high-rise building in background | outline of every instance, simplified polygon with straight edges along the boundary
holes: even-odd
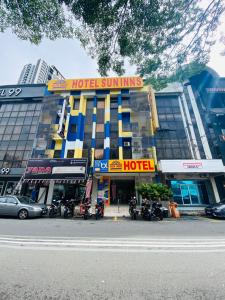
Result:
[[[19,78],[18,83],[19,84],[33,84],[38,83],[36,84],[43,83],[47,83],[49,80],[54,79],[60,79],[58,80],[64,79],[63,75],[61,74],[55,66],[49,66],[44,60],[40,59],[39,59],[36,64],[37,65],[29,64],[28,64],[24,66]]]

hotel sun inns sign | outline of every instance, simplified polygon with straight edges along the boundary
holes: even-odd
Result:
[[[143,81],[141,77],[135,77],[122,77],[88,78],[79,79],[57,80],[53,80],[49,81],[48,86],[48,90],[51,91],[57,91],[78,90],[96,90],[101,89],[99,90],[106,89],[123,89],[142,88],[143,86]]]

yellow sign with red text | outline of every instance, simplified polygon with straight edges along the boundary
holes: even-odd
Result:
[[[94,78],[73,79],[63,80],[50,80],[48,83],[48,90],[51,91],[61,91],[82,90],[91,90],[114,89],[123,89],[142,88],[143,86],[143,81],[141,77],[135,77],[137,76],[133,77],[116,77]]]
[[[142,172],[155,172],[155,167],[154,160],[152,159],[140,159],[136,160],[132,159],[130,160],[109,160],[108,163],[108,172],[122,172],[126,173],[127,172],[131,173]]]

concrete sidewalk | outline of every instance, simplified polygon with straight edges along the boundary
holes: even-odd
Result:
[[[123,217],[127,217],[131,216],[129,214],[129,206],[127,205],[123,205],[118,207],[117,205],[113,206],[115,205],[111,205],[109,206],[105,206],[104,216],[107,217],[117,217],[121,218]]]

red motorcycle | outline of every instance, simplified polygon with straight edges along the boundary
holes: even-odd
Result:
[[[86,220],[90,217],[91,217],[90,209],[91,205],[89,201],[85,201],[87,202],[81,202],[80,205],[80,215],[83,216],[84,220]]]

